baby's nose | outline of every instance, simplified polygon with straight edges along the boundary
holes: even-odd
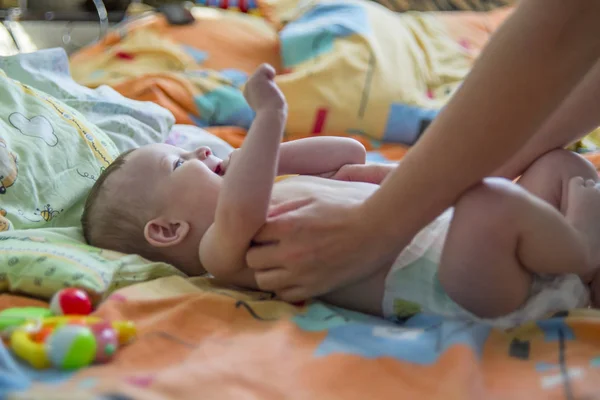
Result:
[[[209,147],[203,146],[196,149],[195,154],[196,152],[196,157],[201,160],[204,160],[211,156],[212,153]]]

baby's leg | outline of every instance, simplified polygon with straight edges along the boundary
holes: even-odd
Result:
[[[342,287],[325,295],[320,297],[320,299],[334,305],[365,313],[379,316],[383,315],[382,305],[385,288],[385,281],[390,268],[382,268],[375,272],[375,273],[356,283]]]
[[[559,274],[568,273],[585,273],[591,269],[587,254],[587,245],[580,234],[555,207],[529,193],[521,187],[501,178],[488,178],[481,184],[463,195],[456,204],[454,216],[443,252],[439,272],[439,279],[450,297],[459,304],[480,317],[491,318],[505,315],[519,308],[528,297],[533,273]]]
[[[598,181],[598,174],[594,167],[589,161],[578,155],[570,151],[561,149],[552,151],[536,160],[523,174],[517,183],[524,187],[527,191],[540,198],[548,202],[565,214],[568,200],[568,189],[570,180],[574,177],[582,177],[584,181],[591,180]]]
[[[566,150],[555,150],[538,159],[524,173],[518,183],[531,193],[547,201],[559,210],[576,229],[582,233],[588,245],[593,268],[600,266],[600,194],[596,188],[592,187],[598,180],[598,173],[590,162],[574,153]],[[581,277],[587,282],[590,282],[595,271]]]

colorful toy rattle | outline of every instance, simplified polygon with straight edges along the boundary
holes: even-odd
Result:
[[[119,347],[132,341],[136,335],[135,325],[129,321],[116,321],[109,323],[100,318],[88,315],[92,309],[91,302],[87,294],[82,290],[68,288],[55,293],[51,302],[50,310],[38,307],[12,308],[0,312],[0,330],[4,339],[8,339],[10,347],[14,353],[37,369],[52,367],[63,369],[75,369],[84,367],[94,362],[105,362],[111,359]]]
[[[104,362],[110,360],[114,355],[118,347],[126,344],[132,341],[137,333],[134,324],[128,321],[116,321],[109,324],[97,317],[83,316],[59,316],[45,318],[39,321],[30,322],[13,331],[10,340],[10,348],[20,357],[36,368],[41,369],[52,366],[63,369],[74,369],[86,366],[94,362]]]

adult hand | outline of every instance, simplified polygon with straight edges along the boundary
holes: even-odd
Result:
[[[284,300],[294,302],[318,296],[367,276],[397,256],[394,249],[383,248],[377,229],[366,220],[361,218],[361,202],[351,203],[334,198],[320,197],[282,203],[271,210],[267,223],[259,232],[253,241],[257,244],[248,251],[246,260],[250,268],[254,270],[257,283],[262,290],[274,292]]]

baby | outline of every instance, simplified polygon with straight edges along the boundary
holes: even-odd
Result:
[[[266,221],[270,207],[290,200],[316,196],[344,199],[348,204],[362,203],[375,191],[392,167],[365,164],[365,149],[360,143],[346,138],[316,137],[281,144],[287,111],[285,99],[274,82],[274,69],[263,64],[249,79],[244,95],[257,115],[242,147],[225,160],[215,157],[206,146],[190,152],[164,144],[148,145],[121,155],[98,179],[87,201],[82,219],[85,237],[90,244],[173,264],[189,275],[199,275],[208,272],[220,280],[242,287],[257,288],[253,272],[246,266],[245,257],[254,236]],[[521,177],[518,185],[500,178],[489,178],[463,195],[454,206],[415,236],[410,244],[389,264],[372,266],[375,273],[362,281],[327,294],[321,299],[336,305],[381,316],[404,318],[419,312],[427,312],[460,319],[487,320],[497,326],[507,328],[550,312],[588,306],[596,269],[600,262],[600,229],[596,226],[600,215],[600,192],[596,186],[597,175],[591,164],[574,154],[559,149],[538,159]]]

